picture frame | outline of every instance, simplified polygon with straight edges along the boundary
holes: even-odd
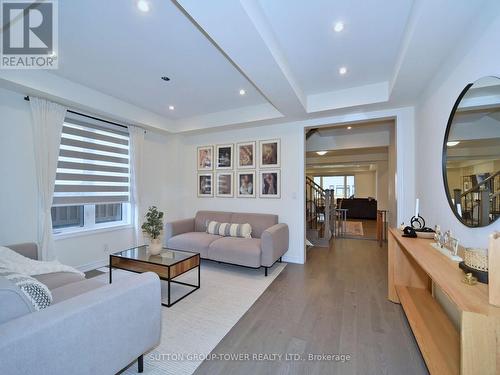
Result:
[[[257,158],[256,141],[251,141],[249,142],[244,142],[236,144],[237,162],[237,169],[256,169],[256,156]]]
[[[233,197],[234,195],[233,188],[234,184],[233,177],[233,172],[218,172],[216,175],[216,197]]]
[[[213,173],[199,173],[197,177],[197,193],[198,197],[213,197],[214,195],[213,189],[214,185],[213,180]]]
[[[221,145],[216,145],[216,169],[223,170],[232,170],[233,168],[234,153],[233,144],[225,144]]]
[[[256,190],[257,186],[256,179],[256,171],[238,171],[235,183],[238,198],[256,198]]]
[[[280,168],[281,164],[280,156],[281,152],[280,148],[280,139],[272,139],[270,140],[261,140],[259,143],[259,162],[260,168]]]
[[[277,199],[281,198],[281,171],[278,169],[274,170],[259,170],[259,198],[273,198]]]
[[[214,150],[213,146],[209,145],[211,146],[201,146],[197,147],[197,169],[198,171],[202,171],[213,170],[214,166]]]

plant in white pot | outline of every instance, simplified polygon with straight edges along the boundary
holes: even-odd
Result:
[[[160,236],[163,230],[163,219],[164,213],[158,210],[156,206],[151,206],[145,216],[146,220],[141,227],[144,233],[148,235],[150,239],[150,244],[148,250],[152,255],[156,255],[160,253],[162,248],[162,244]]]

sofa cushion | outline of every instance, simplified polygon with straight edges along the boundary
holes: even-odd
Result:
[[[106,279],[98,278],[93,278],[89,279],[84,279],[80,281],[67,284],[59,287],[52,290],[53,302],[54,304],[82,294],[109,284]]]
[[[212,234],[217,234],[221,236],[232,237],[251,238],[252,229],[251,225],[247,223],[243,224],[224,223],[220,223],[216,221],[210,221],[207,226],[207,233]]]
[[[248,239],[246,238],[223,237],[211,243],[208,250],[208,259],[252,267],[261,267],[261,243],[260,239],[252,238]]]
[[[233,213],[230,218],[229,222],[234,223],[249,223],[252,228],[252,238],[260,238],[263,232],[270,227],[278,223],[278,215],[268,214],[244,213]]]
[[[33,276],[35,278],[45,285],[51,290],[70,283],[81,281],[85,279],[82,275],[76,273],[66,272],[53,272],[55,273],[50,273],[37,275]]]
[[[208,221],[229,222],[233,222],[230,219],[232,214],[230,212],[210,211],[197,211],[195,219],[195,232],[205,232],[207,228]]]
[[[30,302],[22,291],[11,281],[4,277],[0,276],[0,316],[0,324],[30,313],[35,311],[34,306]]]
[[[211,243],[221,238],[221,236],[209,234],[205,232],[188,232],[173,237],[167,240],[167,247],[172,249],[190,251],[199,252],[201,258],[207,258],[208,252],[208,248]]]

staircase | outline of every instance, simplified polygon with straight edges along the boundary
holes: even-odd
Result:
[[[305,209],[306,213],[306,238],[315,245],[319,244],[325,235],[325,208],[326,194],[324,190],[310,178],[306,176],[306,205]]]
[[[463,192],[459,189],[453,190],[453,195],[456,212],[461,212],[462,220],[468,225],[474,227],[487,225],[500,216],[500,170],[480,182],[474,181],[476,183],[471,188]]]

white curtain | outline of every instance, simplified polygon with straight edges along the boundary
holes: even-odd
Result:
[[[55,182],[62,129],[66,112],[66,108],[58,104],[42,99],[34,97],[30,97],[30,103],[33,121],[34,148],[38,198],[38,234],[39,256],[42,260],[54,260],[55,254],[52,233],[52,226],[51,211]]]
[[[133,215],[135,231],[135,246],[144,245],[144,240],[141,228],[142,214],[143,214],[141,198],[143,193],[143,160],[144,138],[144,130],[141,128],[133,126],[129,126],[130,148],[130,179],[131,201],[133,209]]]

